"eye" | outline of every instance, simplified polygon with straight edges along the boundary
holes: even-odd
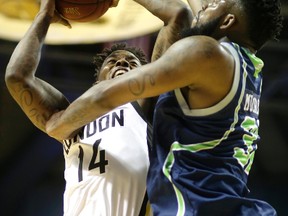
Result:
[[[129,62],[132,67],[136,67],[140,64],[139,63],[135,61],[131,61]]]
[[[114,59],[109,59],[107,62],[107,64],[115,64],[116,62],[116,60]]]

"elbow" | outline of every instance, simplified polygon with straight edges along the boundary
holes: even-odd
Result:
[[[178,7],[177,7],[175,15],[173,20],[174,20],[175,23],[178,23],[178,25],[183,25],[185,27],[190,27],[192,22],[192,18],[193,18],[191,9],[185,4],[183,5],[182,3],[180,6],[180,3]]]
[[[58,128],[56,123],[58,122],[60,115],[61,117],[62,112],[60,112],[52,114],[48,120],[47,121],[45,127],[45,131],[47,135],[58,140],[62,140],[63,137],[60,137],[64,134],[63,133],[59,133],[60,130]]]
[[[64,110],[61,111],[53,114],[46,123],[45,127],[45,131],[47,135],[57,140],[64,140],[69,139],[74,137],[78,130],[73,130],[71,133],[71,128],[69,127],[67,128],[65,124],[59,124],[62,115],[64,111]]]
[[[60,130],[55,130],[52,128],[50,128],[46,127],[46,134],[52,138],[54,138],[56,140],[61,141],[69,139],[71,139],[78,133],[74,132],[76,133],[66,133],[62,131],[61,132],[60,134],[59,131]]]
[[[186,18],[191,17],[192,19],[192,11],[188,5],[181,1],[182,2],[178,2],[175,7],[175,11],[178,16],[183,16],[183,17],[185,16]]]
[[[12,83],[17,82],[17,80],[21,80],[19,79],[21,78],[14,73],[12,73],[10,68],[7,68],[5,74],[5,81],[6,85],[8,85]]]
[[[189,22],[191,25],[192,19],[192,12],[190,8],[185,2],[181,1],[174,1],[166,5],[166,3],[164,3],[165,7],[164,5],[160,10],[159,8],[151,9],[151,13],[163,21],[164,25],[165,26],[169,24],[173,23],[176,21],[180,23],[184,23]]]
[[[22,73],[16,73],[12,67],[8,67],[6,68],[5,77],[5,81],[6,85],[8,88],[14,84],[21,83],[25,82],[25,75],[24,77]]]

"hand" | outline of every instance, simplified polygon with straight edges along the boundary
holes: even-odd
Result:
[[[69,21],[62,17],[60,13],[56,10],[54,12],[54,16],[52,18],[51,23],[59,23],[69,28],[73,28],[72,27]]]
[[[120,0],[112,0],[112,3],[110,7],[116,7],[118,5],[119,1]]]
[[[62,17],[56,9],[55,6],[55,0],[41,0],[41,2],[40,9],[38,14],[45,13],[45,14],[47,13],[51,18],[52,16],[51,23],[59,23],[63,25],[69,27],[67,28],[71,28],[71,23],[70,25],[69,21]]]

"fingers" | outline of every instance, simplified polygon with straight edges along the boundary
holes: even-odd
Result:
[[[118,5],[119,1],[120,0],[112,0],[112,3],[110,7],[116,7]]]
[[[71,29],[72,27],[69,21],[61,16],[57,10],[55,10],[54,15],[52,21],[54,23],[58,23],[63,25]]]
[[[71,29],[72,27],[69,21],[65,19],[62,18],[57,22]]]

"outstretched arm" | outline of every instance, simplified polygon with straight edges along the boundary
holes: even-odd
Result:
[[[54,113],[59,110],[66,108],[69,104],[65,97],[60,92],[44,81],[36,77],[35,74],[40,60],[42,47],[49,27],[51,22],[58,22],[70,27],[70,24],[55,13],[55,5],[54,0],[42,0],[39,12],[34,21],[20,42],[19,42],[14,51],[7,66],[5,77],[6,84],[11,95],[36,127],[45,132],[45,125],[48,118]]]
[[[157,60],[149,64],[135,68],[131,71],[114,79],[101,81],[99,84],[93,86],[89,89],[77,99],[70,104],[68,108],[53,115],[47,123],[46,127],[48,134],[56,139],[65,139],[69,138],[75,129],[79,128],[98,117],[123,104],[143,98],[153,97],[172,90],[188,86],[193,93],[193,103],[196,108],[208,107],[217,102],[219,98],[223,99],[230,87],[231,80],[233,76],[232,70],[234,66],[233,59],[227,51],[215,40],[209,37],[201,36],[196,36],[183,39],[176,42]]]

